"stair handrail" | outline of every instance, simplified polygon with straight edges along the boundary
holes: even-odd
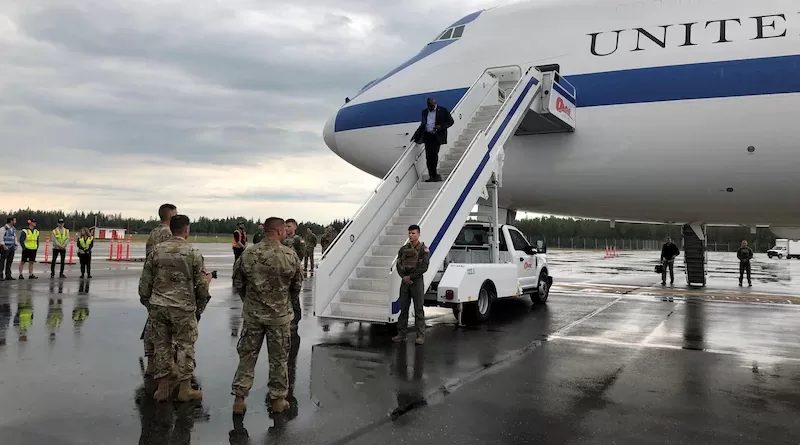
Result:
[[[322,255],[318,261],[322,261],[326,256],[331,246],[335,245],[338,240],[344,235],[346,231],[366,207],[370,201],[378,192],[382,185],[386,183],[387,180],[397,167],[415,147],[419,148],[423,147],[415,142],[411,142],[401,155],[366,199],[353,216],[338,234],[330,244],[328,249],[322,253]],[[419,159],[419,155],[417,155],[415,159]]]
[[[503,112],[510,102],[507,99],[501,106],[490,123],[485,130],[479,130],[474,137],[463,154],[462,154],[453,170],[454,171],[459,167],[471,150],[471,148],[478,137],[484,134],[488,134],[494,123]],[[422,223],[427,217],[433,205],[439,198],[452,178],[451,174],[444,182],[435,195],[429,206],[420,218],[420,223]],[[521,84],[529,72],[531,68],[527,69],[517,82],[511,92],[515,91]],[[389,271],[391,276],[395,270],[398,259],[396,254],[393,260],[390,264]],[[482,75],[487,73],[485,70]]]

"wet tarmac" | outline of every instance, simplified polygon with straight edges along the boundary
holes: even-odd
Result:
[[[602,253],[553,251],[548,255],[556,283],[547,305],[535,306],[526,299],[500,302],[491,321],[478,328],[456,328],[449,311],[427,307],[429,331],[425,346],[390,344],[391,329],[355,323],[324,326],[311,316],[313,277],[305,282],[303,296],[304,315],[290,353],[291,410],[271,417],[266,408],[267,363],[263,354],[245,418],[233,418],[230,385],[238,360],[235,349],[241,321],[241,303],[230,287],[231,255],[218,246],[201,246],[209,268],[219,270],[219,279],[212,282],[212,302],[201,321],[197,352],[197,374],[205,394],[201,404],[155,404],[147,395],[142,373],[140,336],[146,313],[138,303],[137,288],[141,264],[96,261],[92,281],[76,279],[78,266],[68,266],[66,280],[50,280],[43,264],[36,267],[41,279],[0,283],[0,443],[4,445],[63,444],[242,444],[507,443],[590,444],[701,443],[706,444],[797,443],[800,436],[800,334],[798,327],[800,287],[793,277],[800,273],[800,261],[756,259],[753,288],[738,288],[734,254],[711,254],[708,288],[693,290],[681,285],[683,269],[676,266],[676,286],[663,288],[652,270],[657,253],[627,253],[605,260]]]

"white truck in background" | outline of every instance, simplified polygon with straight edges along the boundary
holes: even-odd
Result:
[[[768,257],[770,258],[777,257],[779,260],[784,258],[790,259],[795,258],[800,259],[800,240],[776,239],[775,246],[767,251]]]
[[[519,298],[529,294],[534,303],[546,303],[552,282],[547,263],[546,246],[540,241],[533,247],[517,228],[509,225],[500,226],[491,223],[467,221],[450,250],[442,267],[435,276],[425,297],[425,306],[451,307],[460,324],[478,324],[488,319],[494,302],[503,298]]]

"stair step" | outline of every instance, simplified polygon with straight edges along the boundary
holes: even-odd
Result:
[[[386,279],[391,272],[388,267],[367,267],[361,266],[356,269],[356,276],[359,278],[382,279]]]
[[[432,195],[429,197],[419,198],[415,197],[409,198],[405,200],[405,205],[409,207],[421,207],[426,208],[432,203],[433,197],[436,195]]]
[[[393,225],[405,225],[407,229],[408,225],[418,224],[420,219],[418,216],[395,216],[392,221]]]
[[[443,170],[447,169],[452,172],[452,171],[455,167],[457,163],[459,158],[451,160],[448,160],[446,157],[445,160],[440,162],[438,166],[439,170]]]
[[[463,149],[455,150],[455,149],[448,152],[444,159],[444,161],[455,161],[457,162],[462,157],[466,150],[467,149]]]
[[[395,257],[402,244],[398,244],[396,245],[388,245],[372,246],[372,254],[375,256],[388,256]]]
[[[389,284],[388,279],[351,278],[348,278],[348,284],[349,290],[356,290],[378,292],[388,292],[389,288]]]
[[[417,185],[417,189],[420,190],[434,190],[438,191],[441,187],[442,183],[420,181]]]
[[[353,319],[378,322],[388,322],[390,309],[389,304],[381,305],[346,303],[332,303],[330,315],[334,317],[346,319]]]
[[[394,254],[390,256],[370,255],[365,256],[364,259],[365,266],[369,267],[373,267],[388,268],[391,264],[395,257],[397,252],[394,252]]]
[[[407,227],[404,235],[381,235],[379,238],[379,245],[403,245],[407,241],[408,237]]]
[[[417,199],[428,199],[432,200],[436,195],[438,193],[438,189],[422,190],[417,190],[413,191],[412,198]]]
[[[389,297],[387,292],[375,292],[355,290],[340,291],[340,303],[351,303],[384,307],[389,304]]]
[[[412,216],[421,217],[426,211],[427,207],[414,207],[404,206],[399,211],[399,216]],[[443,171],[439,171],[440,176],[444,174]]]
[[[402,235],[407,237],[408,233],[408,225],[390,225],[386,226],[385,233],[387,235]]]

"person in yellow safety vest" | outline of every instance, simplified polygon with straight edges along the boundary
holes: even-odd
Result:
[[[234,231],[232,244],[235,261],[237,260],[245,249],[247,244],[247,236],[245,230],[245,223],[241,220],[237,225],[237,229]]]
[[[29,279],[37,279],[38,277],[33,274],[34,265],[39,243],[39,232],[36,227],[37,223],[35,219],[28,219],[28,228],[21,230],[19,242],[23,249],[21,259],[19,266],[19,279],[24,279],[23,274],[23,267],[26,262],[29,263]]]
[[[64,274],[65,257],[67,246],[69,239],[69,230],[64,227],[64,219],[60,218],[58,221],[58,227],[52,231],[53,236],[52,241],[53,256],[51,263],[51,278],[55,278],[55,266],[57,257],[60,256],[60,271],[59,278],[67,278]]]
[[[81,274],[80,278],[83,279],[86,273],[89,277],[87,278],[92,279],[91,270],[91,256],[93,245],[93,239],[88,228],[84,227],[81,230],[81,235],[78,241],[78,258],[79,256]]]

